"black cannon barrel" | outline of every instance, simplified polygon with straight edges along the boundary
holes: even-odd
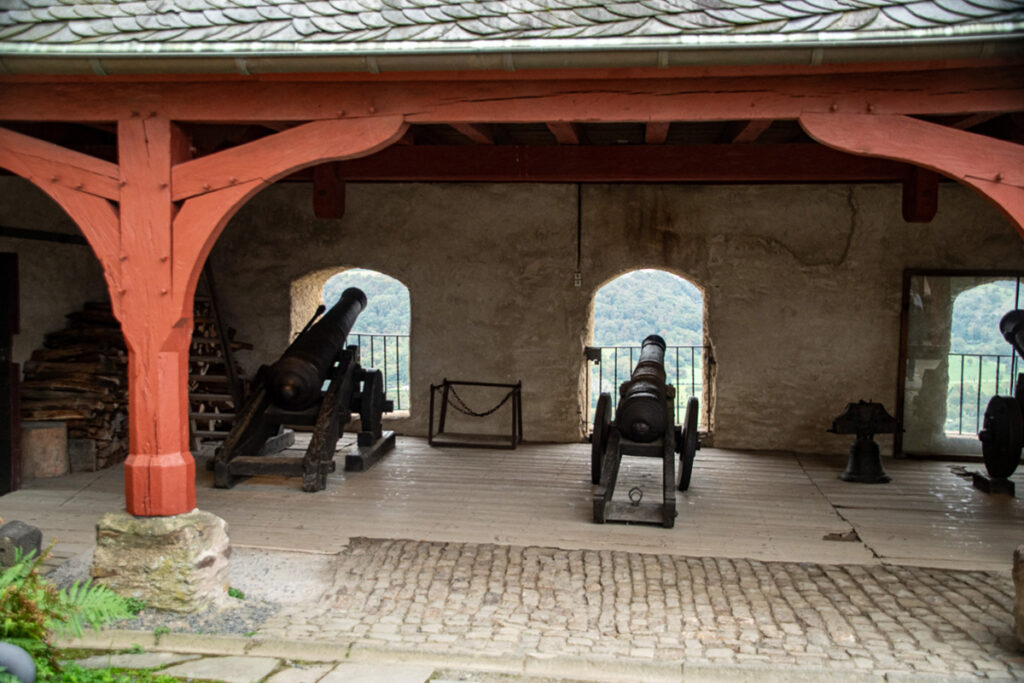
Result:
[[[620,399],[617,412],[616,423],[620,431],[628,438],[638,442],[650,442],[662,437],[668,428],[666,409],[666,375],[664,367],[665,342],[659,335],[649,335],[642,343],[639,360],[632,373],[629,381],[623,383],[620,388]]]
[[[1024,310],[1017,309],[1009,312],[1002,317],[999,324],[1000,331],[1008,343],[1022,356],[1024,356]]]
[[[342,294],[338,302],[311,327],[296,338],[269,371],[267,387],[272,402],[281,408],[292,410],[302,410],[314,404],[320,395],[321,389],[358,316],[367,304],[366,295],[357,288],[348,288]]]

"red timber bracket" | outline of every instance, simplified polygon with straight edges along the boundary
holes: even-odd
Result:
[[[193,324],[193,296],[200,272],[215,241],[235,212],[261,189],[291,172],[323,162],[349,159],[371,154],[399,140],[408,127],[400,116],[312,122],[201,158],[188,159],[189,141],[170,119],[155,114],[118,121],[119,166],[0,128],[0,165],[33,182],[54,199],[78,225],[103,265],[115,314],[121,323],[129,353],[129,455],[125,467],[126,509],[135,516],[165,516],[187,513],[195,508],[195,464],[189,450],[187,404],[187,368]]]
[[[907,162],[944,175],[970,187],[995,204],[1011,222],[1024,240],[1024,146],[899,115],[823,113],[819,114],[802,114],[799,118],[801,126],[815,140],[829,147],[857,155],[878,157]]]

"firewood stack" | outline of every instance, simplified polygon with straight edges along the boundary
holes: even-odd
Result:
[[[95,442],[95,469],[119,463],[125,459],[128,451],[127,397],[127,351],[121,329],[108,303],[85,303],[83,310],[67,314],[70,324],[66,329],[46,335],[43,348],[37,349],[25,364],[21,395],[21,418],[26,421],[66,421],[69,439],[87,439]]]

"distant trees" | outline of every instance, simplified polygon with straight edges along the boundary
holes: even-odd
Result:
[[[661,335],[669,345],[696,346],[703,344],[703,306],[701,291],[690,282],[665,271],[644,269],[630,272],[608,283],[597,292],[594,302],[594,345],[601,346],[623,345],[638,345],[649,334]]]
[[[347,287],[357,287],[367,295],[368,302],[366,310],[361,313],[352,334],[409,334],[410,308],[408,290],[400,281],[375,271],[363,269],[349,269],[332,276],[326,282],[323,289],[323,301],[329,308],[335,304]]]

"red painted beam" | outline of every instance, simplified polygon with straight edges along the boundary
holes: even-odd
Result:
[[[663,144],[666,142],[671,122],[648,122],[645,126],[645,144]]]
[[[844,154],[814,144],[782,145],[610,146],[393,146],[369,156],[337,163],[338,172],[348,181],[463,182],[868,182],[903,181],[907,172],[905,164]],[[309,173],[291,179],[309,179]]]
[[[733,139],[733,143],[749,143],[753,142],[766,130],[770,127],[773,121],[770,119],[765,120],[752,120],[746,123]]]
[[[825,68],[817,75],[748,75],[662,79],[524,80],[520,81],[470,80],[348,82],[344,83],[257,80],[201,82],[4,82],[0,106],[0,120],[106,122],[156,114],[177,121],[233,122],[300,121],[401,115],[408,123],[444,124],[471,123],[706,121],[765,119],[793,119],[810,112],[942,115],[1024,111],[1024,93],[1018,65],[983,68],[946,69],[923,72],[830,73]]]
[[[579,145],[581,141],[581,129],[579,125],[573,123],[561,122],[548,122],[546,125],[559,144],[564,145]]]

